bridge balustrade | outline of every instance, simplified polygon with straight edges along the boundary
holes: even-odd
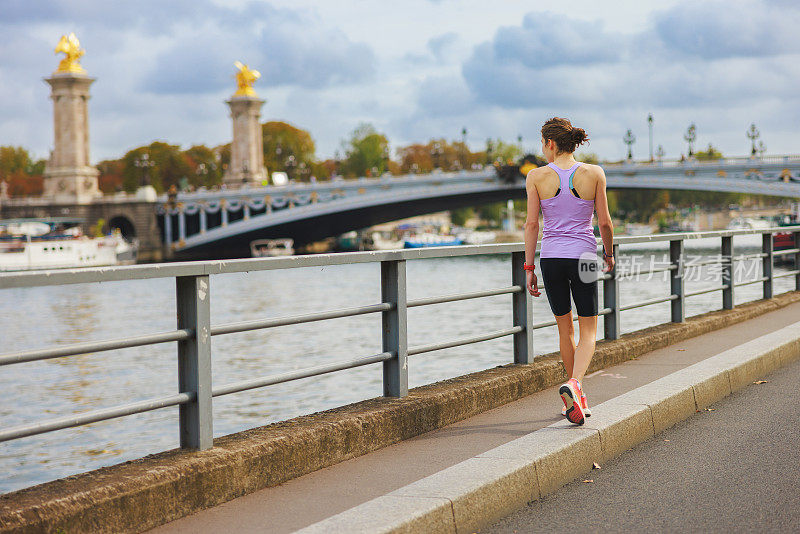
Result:
[[[175,278],[177,313],[176,330],[108,340],[61,345],[0,355],[0,366],[162,343],[177,342],[178,393],[0,430],[0,442],[178,405],[180,447],[203,450],[213,446],[212,399],[221,396],[358,367],[382,363],[384,397],[403,397],[407,395],[409,357],[512,335],[514,364],[533,363],[534,331],[556,324],[554,319],[534,324],[531,299],[525,287],[523,243],[506,244],[221,261],[195,262],[0,274],[0,289],[158,278]],[[621,245],[648,242],[669,242],[669,265],[642,271],[637,274],[670,273],[670,294],[621,306],[619,295],[626,274],[615,269],[602,275],[604,339],[616,339],[620,336],[621,312],[669,301],[671,322],[684,322],[686,298],[721,290],[723,309],[734,308],[734,288],[761,282],[763,298],[772,298],[775,278],[794,276],[796,290],[800,290],[800,226],[758,230],[733,230],[617,238],[614,248],[616,257]],[[210,276],[218,274],[351,264],[356,263],[380,263],[381,275],[381,303],[291,316],[212,325],[210,313]],[[213,385],[211,366],[212,350],[211,339],[215,336],[376,313],[382,316],[382,352],[343,361],[221,385]],[[410,308],[506,294],[511,296],[512,324],[507,327],[461,338],[408,347],[406,311]],[[457,257],[488,254],[503,255],[509,259],[509,286],[491,289],[407,300],[406,262],[426,258]],[[690,238],[720,238],[720,256],[698,264],[718,264],[722,272],[722,285],[689,292],[684,290],[686,259],[683,243]],[[734,256],[733,237],[747,234],[762,234],[762,247],[759,253]],[[734,281],[734,262],[756,258],[761,260],[762,276],[748,280]],[[774,252],[772,237],[775,232],[792,232],[795,247]],[[772,268],[775,257],[784,255],[794,257],[794,269],[776,275]]]

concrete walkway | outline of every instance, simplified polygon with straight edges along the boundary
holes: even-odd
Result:
[[[560,531],[566,524],[573,532],[800,532],[800,494],[797,490],[800,471],[800,448],[796,447],[800,414],[795,408],[800,402],[800,364],[799,360],[764,376],[766,383],[748,386],[638,446],[555,492],[540,499],[482,532],[505,534]],[[775,399],[781,399],[782,406],[777,412]]]
[[[562,420],[558,412],[562,404],[554,387],[517,401],[441,429],[301,477],[275,487],[268,488],[167,524],[150,531],[157,533],[188,532],[249,532],[253,531],[292,532],[386,494],[480,454]],[[583,382],[591,405],[600,403],[758,337],[778,330],[800,320],[800,303],[794,303],[781,309],[735,325],[654,351],[638,358],[590,375]]]

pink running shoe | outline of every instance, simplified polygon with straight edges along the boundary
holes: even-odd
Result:
[[[583,425],[585,422],[585,417],[582,406],[581,400],[581,393],[580,386],[577,380],[573,378],[569,380],[559,388],[559,393],[565,405],[565,417],[571,422],[578,425]]]

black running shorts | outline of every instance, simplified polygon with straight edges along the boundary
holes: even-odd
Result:
[[[585,282],[580,279],[579,272],[579,258],[540,258],[540,264],[544,286],[551,309],[555,316],[563,316],[571,311],[570,291],[574,300],[578,316],[585,317],[596,316],[598,312],[598,304],[597,281]]]

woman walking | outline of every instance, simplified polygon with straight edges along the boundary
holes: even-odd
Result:
[[[539,230],[539,209],[545,218],[540,254],[540,264],[545,291],[558,328],[560,352],[569,380],[558,389],[564,404],[563,414],[573,423],[583,425],[586,416],[591,415],[581,383],[595,350],[598,311],[597,288],[597,246],[591,223],[592,215],[595,211],[603,243],[604,273],[614,268],[613,245],[613,227],[607,201],[605,173],[600,166],[576,162],[574,155],[576,148],[588,140],[585,130],[571,126],[569,119],[551,118],[542,127],[542,151],[549,164],[545,166],[531,170],[526,177],[527,199],[527,220],[525,226],[525,266],[528,291],[535,297],[540,296],[534,262]],[[570,292],[578,315],[579,341],[575,343]]]

